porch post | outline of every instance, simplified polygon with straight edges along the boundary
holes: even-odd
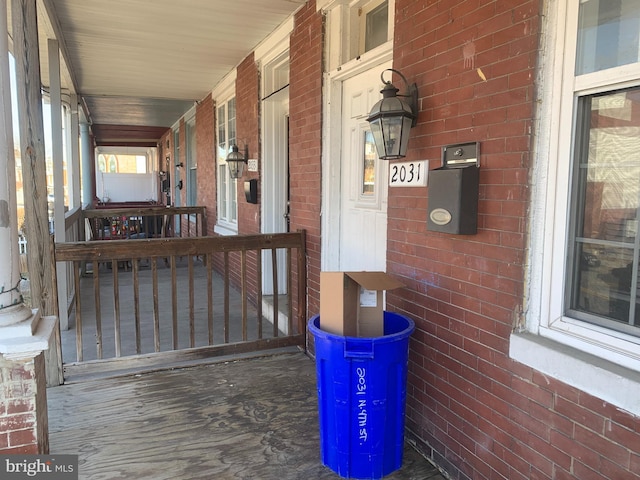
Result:
[[[0,381],[0,396],[3,400],[3,406],[0,410],[0,453],[49,454],[44,351],[47,349],[57,321],[55,317],[40,318],[38,310],[31,311],[24,303],[20,290],[20,275],[15,182],[15,159],[14,155],[8,55],[7,0],[0,0],[0,108],[3,112],[0,116],[0,171],[6,172],[5,180],[0,182]],[[18,6],[14,1],[13,16],[20,15],[16,10]]]
[[[0,108],[2,113],[0,117],[0,172],[6,172],[4,180],[0,182],[0,327],[11,325],[24,321],[31,316],[31,311],[24,303],[20,288],[21,280],[19,258],[18,237],[15,164],[12,119],[8,54],[8,33],[6,27],[7,8],[6,0],[2,0],[0,7]]]
[[[62,243],[66,241],[65,202],[64,195],[64,179],[62,109],[60,73],[60,53],[57,39],[48,39],[48,49],[49,71],[52,151],[54,190],[54,238],[56,243]],[[58,313],[61,330],[68,330],[68,291],[66,265],[60,265],[56,270],[56,274],[58,301]]]
[[[93,182],[92,175],[94,171],[93,166],[93,155],[91,149],[91,137],[89,129],[89,124],[83,121],[80,125],[81,155],[82,165],[82,176],[81,180],[82,186],[82,204],[84,208],[90,208],[93,202]]]
[[[70,149],[70,165],[68,165],[68,172],[71,171],[71,198],[70,200],[72,208],[81,207],[80,170],[79,133],[79,115],[78,96],[75,94],[70,94],[70,107],[71,111],[70,120]],[[84,230],[82,227],[79,235],[81,240],[84,240]]]
[[[26,225],[26,235],[28,244],[27,257],[32,307],[41,309],[43,314],[52,315],[56,310],[56,300],[51,246],[47,203],[46,168],[40,70],[36,8],[36,0],[12,0],[12,14],[13,40],[16,70],[19,122]]]

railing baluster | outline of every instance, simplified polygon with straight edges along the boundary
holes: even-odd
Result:
[[[95,259],[93,265],[94,294],[95,301],[96,317],[96,340],[97,358],[102,360],[103,356],[102,329],[101,312],[100,291],[99,268],[99,262]]]
[[[179,342],[178,331],[178,319],[177,278],[176,258],[174,254],[170,257],[171,279],[172,310],[172,333],[173,349],[177,350]]]
[[[306,293],[307,283],[306,234],[306,230],[296,230],[300,237],[300,244],[297,249],[297,270],[296,272],[298,281],[297,284],[297,305],[298,327],[298,333],[301,334],[306,332],[307,311],[307,306],[306,302],[307,298],[307,291]]]
[[[76,345],[76,358],[78,362],[82,362],[83,360],[82,316],[81,306],[80,283],[80,277],[82,265],[82,262],[76,261],[74,270],[74,283],[76,292],[75,301]]]
[[[188,264],[189,290],[189,323],[190,345],[191,348],[195,347],[195,328],[194,285],[194,280],[193,275],[194,271],[193,262],[193,256],[188,254],[187,259]]]
[[[229,343],[229,315],[230,311],[229,298],[229,284],[230,282],[229,278],[230,274],[229,269],[229,252],[225,250],[224,255],[224,343]]]
[[[213,325],[213,273],[212,256],[209,252],[206,255],[207,283],[207,310],[208,332],[208,345],[213,345],[214,340]]]
[[[114,308],[114,332],[115,352],[115,356],[120,358],[121,354],[121,342],[120,319],[119,291],[118,276],[118,260],[112,260],[113,288],[113,298],[114,300],[113,304]]]
[[[279,309],[278,296],[279,290],[278,281],[277,258],[277,251],[276,247],[271,249],[272,271],[273,293],[273,336],[278,338],[279,334]]]
[[[139,283],[139,259],[132,259],[133,277],[134,310],[135,333],[136,353],[139,354],[141,353],[141,342],[140,319],[140,306]]]
[[[248,293],[247,286],[247,277],[246,254],[246,250],[243,249],[241,252],[241,299],[242,329],[242,340],[245,341],[247,340],[247,297]]]
[[[263,339],[263,294],[262,271],[262,250],[260,247],[256,252],[256,274],[257,306],[257,329],[258,339]]]
[[[288,336],[293,334],[293,316],[292,277],[292,253],[291,248],[286,248],[286,272],[287,294],[287,319],[288,323],[287,328],[288,328],[287,332]]]
[[[159,314],[158,280],[157,263],[158,257],[152,257],[152,277],[153,299],[153,319],[154,341],[154,346],[155,352],[160,352],[160,337]]]

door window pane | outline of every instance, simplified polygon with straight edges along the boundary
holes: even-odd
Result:
[[[362,186],[361,191],[363,196],[373,196],[375,191],[375,170],[376,150],[371,131],[365,131],[364,136],[363,163],[363,169]]]

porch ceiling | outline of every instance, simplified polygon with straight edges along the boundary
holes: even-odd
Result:
[[[63,58],[63,88],[80,95],[87,109],[98,144],[112,144],[120,138],[128,138],[129,145],[137,135],[143,141],[158,137],[159,127],[170,127],[199,100],[205,97],[220,80],[236,66],[271,32],[303,4],[304,0],[108,0],[38,0],[42,79],[46,88],[49,83],[46,47],[48,38],[58,38]],[[127,136],[124,131],[129,126],[133,127]]]

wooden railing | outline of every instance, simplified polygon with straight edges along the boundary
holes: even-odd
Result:
[[[95,344],[95,360],[146,355],[143,344],[149,345],[152,337],[151,353],[197,348],[199,356],[209,356],[294,345],[305,346],[306,308],[306,270],[305,235],[302,231],[295,233],[221,237],[163,238],[66,243],[55,245],[55,262],[68,262],[72,265],[75,290],[81,293],[81,267],[83,263],[92,265],[90,292],[76,295],[74,308],[76,343],[76,362],[83,362],[89,346]],[[273,315],[273,329],[263,329],[262,294],[262,252],[270,252],[272,257],[274,291],[278,291],[276,252],[281,249],[286,250],[287,296],[279,300],[277,295],[273,296],[274,312],[281,310],[279,301],[286,302],[288,324],[280,325],[278,313]],[[134,340],[135,348],[131,353],[123,350],[123,335]],[[188,344],[181,347],[178,333],[188,331]],[[233,292],[237,292],[238,304],[232,305]],[[196,327],[199,332],[197,341],[205,343],[204,347],[196,343]],[[94,334],[88,343],[85,330]],[[111,354],[106,354],[105,345],[110,345]],[[236,331],[237,337],[230,336],[230,331]],[[203,328],[206,324],[206,340]]]
[[[64,329],[68,328],[68,316],[74,302],[76,293],[74,288],[72,271],[70,266],[63,270],[59,268],[57,270],[57,283],[59,314],[60,326]],[[82,208],[78,207],[65,214],[65,233],[64,238],[66,242],[76,242],[84,239]]]
[[[200,206],[192,207],[136,206],[112,208],[104,207],[84,210],[83,215],[89,222],[93,240],[107,240],[176,237],[190,237],[207,236],[205,207]]]

